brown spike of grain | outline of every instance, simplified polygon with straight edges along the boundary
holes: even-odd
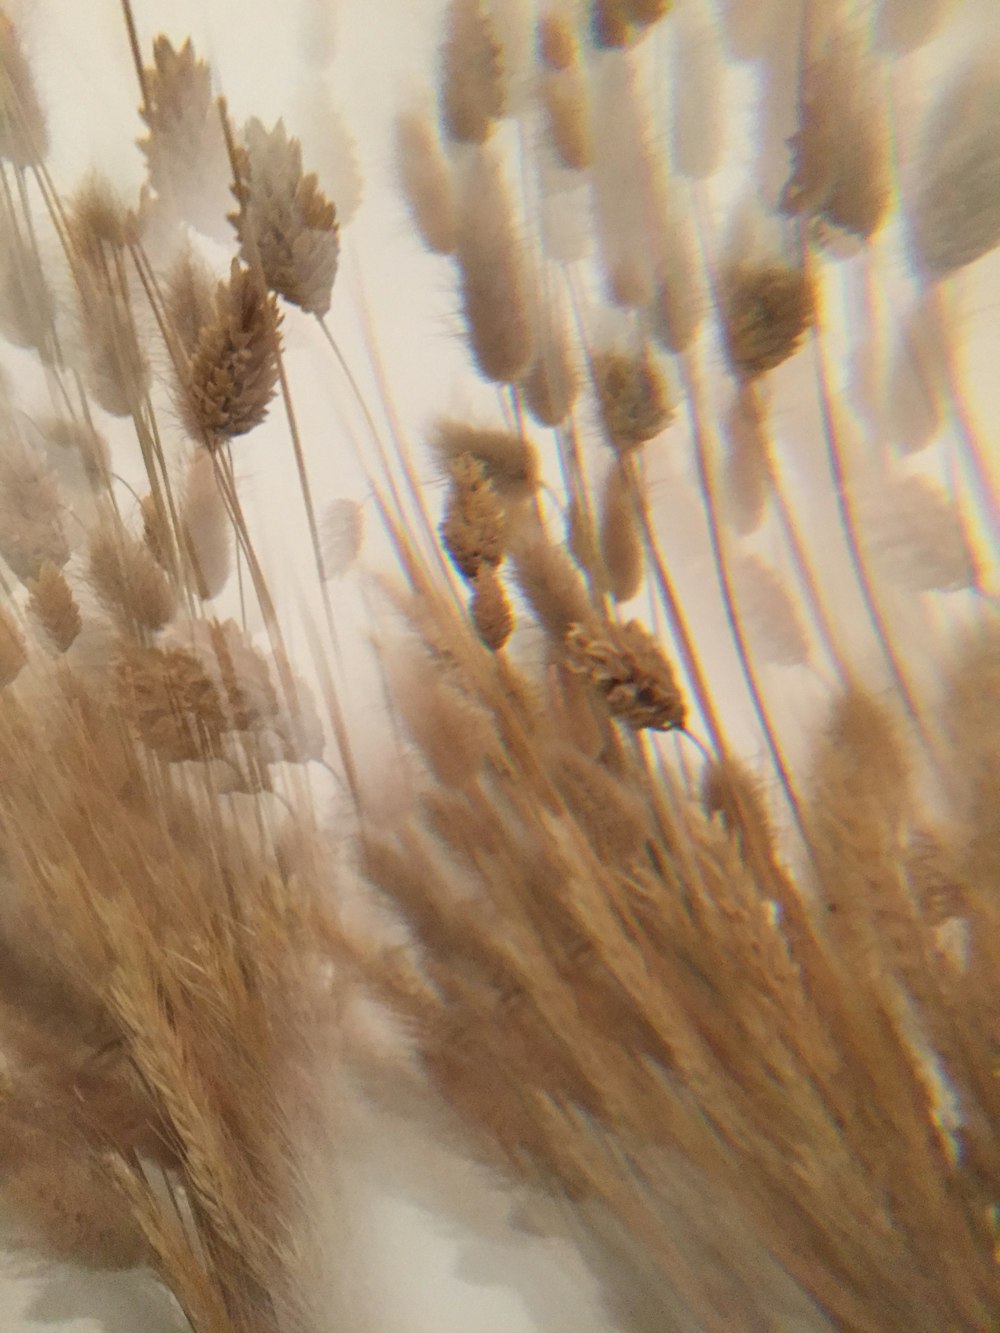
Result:
[[[274,296],[265,291],[254,274],[233,260],[229,279],[217,284],[211,321],[203,327],[189,363],[179,370],[179,407],[187,430],[212,450],[223,442],[249,432],[264,420],[278,380],[277,353],[279,316]]]
[[[403,192],[422,241],[434,253],[444,255],[452,254],[456,246],[457,224],[455,188],[451,167],[445,155],[431,117],[416,110],[400,114],[396,123],[396,161]]]
[[[491,564],[483,563],[472,581],[473,595],[470,607],[472,622],[481,641],[493,652],[499,652],[505,645],[513,631],[514,623],[513,612],[497,567]]]
[[[451,0],[446,21],[445,36],[441,51],[441,71],[440,94],[442,124],[447,135],[458,142],[481,144],[489,137],[493,121],[504,114],[505,104],[504,74],[501,48],[481,0]]]
[[[529,284],[523,249],[499,156],[481,149],[465,166],[460,189],[456,254],[459,267],[463,310],[470,346],[479,369],[487,379],[503,382],[515,382],[530,368],[534,351],[529,310]]]
[[[470,454],[481,463],[490,482],[500,496],[507,498],[518,498],[534,491],[539,483],[539,464],[534,446],[521,436],[506,431],[474,426],[452,419],[441,419],[435,424],[431,441],[437,455],[447,464],[464,454]]]
[[[16,678],[27,661],[27,654],[23,636],[12,616],[6,609],[0,607],[0,689],[4,688]]]
[[[463,454],[451,462],[449,469],[451,484],[440,531],[443,545],[466,580],[474,580],[483,565],[496,565],[502,560],[504,545],[504,511],[490,484],[484,464],[470,454]]]
[[[88,577],[100,601],[124,629],[154,630],[162,628],[175,614],[176,599],[165,574],[148,548],[129,534],[121,525],[106,521],[91,534],[89,552]]]
[[[591,360],[591,375],[607,443],[620,454],[625,454],[654,438],[670,423],[673,412],[668,396],[665,378],[648,351],[644,349],[638,356],[614,352],[596,353]]]
[[[321,316],[329,310],[339,257],[339,237],[335,206],[321,192],[315,173],[303,174],[301,145],[297,139],[289,138],[281,120],[269,131],[254,117],[244,128],[244,144],[237,152],[239,179],[235,192],[241,208],[231,218],[241,244],[241,256],[252,267],[259,259],[268,288],[305,312]]]
[[[813,296],[808,279],[801,270],[778,263],[739,263],[733,265],[723,274],[720,286],[720,310],[728,357],[734,373],[741,379],[754,379],[775,368],[795,353],[814,316]]]
[[[30,67],[23,50],[17,28],[6,15],[0,14],[0,155],[19,168],[37,166],[43,162],[49,150],[49,139],[46,121],[39,101]]]
[[[633,729],[671,730],[684,727],[686,709],[670,664],[649,632],[635,620],[622,626],[610,624],[601,629],[592,629],[581,623],[571,626],[566,637],[566,665],[584,678],[604,700],[611,714]]]
[[[617,462],[608,473],[602,495],[600,537],[602,562],[608,577],[609,589],[617,602],[628,601],[637,594],[642,584],[644,568],[642,536],[637,517],[635,487],[639,480],[632,477],[623,462]]]
[[[29,610],[44,631],[55,650],[60,653],[66,652],[75,640],[82,626],[80,611],[72,591],[62,571],[54,564],[46,562],[41,567],[36,578],[29,582]]]

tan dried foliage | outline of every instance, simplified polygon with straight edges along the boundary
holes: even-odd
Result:
[[[339,237],[336,210],[320,189],[316,174],[303,174],[301,144],[289,137],[281,120],[268,132],[258,119],[250,119],[244,130],[244,146],[237,151],[238,182],[234,189],[240,208],[231,218],[241,244],[242,258],[251,267],[260,262],[268,288],[307,313],[323,316],[329,310],[339,257]]]
[[[720,284],[719,302],[727,353],[733,371],[740,379],[755,379],[775,368],[794,354],[814,318],[813,297],[808,280],[801,270],[778,264],[741,264],[732,265],[723,275]]]
[[[669,425],[673,412],[664,375],[648,351],[644,350],[638,355],[610,352],[595,354],[591,361],[591,375],[607,444],[623,455],[651,440]]]
[[[81,614],[74,595],[61,569],[51,563],[44,563],[35,578],[29,581],[28,586],[30,595],[28,605],[31,614],[44,631],[49,642],[57,653],[64,653],[71,647],[82,627]]]
[[[506,98],[502,51],[489,16],[481,0],[451,0],[446,20],[445,35],[441,50],[441,73],[440,92],[442,124],[446,134],[456,142],[481,144],[489,137],[494,121],[504,114]]]
[[[214,451],[224,442],[248,433],[264,420],[278,381],[277,357],[279,316],[274,296],[264,289],[253,272],[233,260],[229,278],[216,286],[211,319],[202,327],[190,358],[178,370],[178,402],[184,424],[192,436]]]
[[[646,729],[669,730],[683,727],[686,709],[671,666],[656,641],[638,621],[631,621],[624,625],[609,624],[599,628],[591,628],[583,624],[572,625],[566,637],[566,665],[573,671],[582,676],[603,699],[612,715],[634,730]]]

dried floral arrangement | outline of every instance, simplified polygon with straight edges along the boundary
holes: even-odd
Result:
[[[317,343],[352,384],[324,317],[338,294],[339,216],[285,125],[235,124],[192,44],[142,40],[126,0],[122,24],[135,62],[147,186],[127,201],[95,176],[67,195],[49,177],[46,121],[15,24],[0,17],[2,335],[41,365],[51,410],[28,412],[7,384],[0,441],[0,1055],[0,1197],[28,1251],[94,1268],[152,1268],[195,1333],[299,1333],[370,1325],[329,1297],[315,1183],[339,1151],[329,1083],[449,1137],[506,1187],[525,1226],[572,1241],[601,1285],[609,1327],[632,1333],[843,1330],[847,1333],[980,1333],[1000,1327],[1000,639],[996,618],[995,441],[965,405],[954,285],[1000,248],[1000,64],[980,56],[936,94],[915,146],[900,133],[892,73],[965,16],[966,2],[543,0],[536,7],[451,0],[441,38],[437,109],[400,108],[397,173],[415,230],[452,278],[473,375],[497,387],[494,416],[441,415],[425,432],[433,487],[407,440],[376,427],[369,503],[394,550],[394,573],[367,567],[359,506],[315,491],[284,347],[287,322],[312,319]],[[284,415],[317,575],[309,661],[297,661],[242,499],[237,451],[267,416]],[[337,580],[348,571],[372,596],[392,740],[376,760],[359,750],[338,685]],[[758,150],[782,162],[781,179],[717,216],[711,184],[726,146],[712,91],[730,67],[755,74],[765,91]],[[901,317],[882,237],[904,233],[911,301]],[[126,486],[104,435],[123,421],[145,486]],[[317,768],[337,776],[348,818],[329,828],[313,782]],[[780,414],[783,392],[812,403],[812,439],[793,439]],[[225,265],[199,238],[230,214]],[[797,116],[788,137],[767,96]]]

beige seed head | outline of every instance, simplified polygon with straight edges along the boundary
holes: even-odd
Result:
[[[876,231],[884,219],[890,203],[891,190],[889,138],[879,91],[875,87],[871,58],[860,36],[839,32],[832,36],[818,59],[807,67],[803,77],[800,127],[792,139],[793,172],[783,194],[782,207],[786,212],[821,217],[831,224],[866,239]]]
[[[659,434],[670,422],[673,412],[668,398],[665,378],[646,349],[640,355],[628,355],[615,352],[599,353],[592,358],[591,372],[598,408],[608,444],[622,455],[637,448]]]
[[[165,574],[146,545],[133,537],[121,526],[107,521],[91,535],[88,566],[88,577],[101,603],[125,630],[136,628],[152,631],[162,628],[175,614],[176,598]]]
[[[531,367],[534,351],[529,306],[530,285],[524,261],[523,248],[499,156],[481,149],[466,165],[460,189],[456,257],[459,265],[462,305],[470,346],[479,369],[487,379],[502,382],[515,382]]]
[[[517,585],[545,633],[554,644],[561,645],[573,625],[586,619],[591,610],[585,586],[577,569],[563,548],[554,546],[540,529],[531,524],[526,530],[512,534],[509,554]]]
[[[543,72],[540,83],[540,96],[545,113],[549,140],[561,165],[570,170],[585,171],[593,162],[593,142],[590,121],[590,103],[584,73],[578,65],[570,68]]]
[[[514,627],[514,614],[496,565],[483,563],[472,581],[473,593],[470,609],[472,621],[480,640],[493,652],[499,652],[509,639]]]
[[[396,124],[396,162],[404,195],[423,243],[435,254],[450,255],[455,249],[457,228],[455,189],[450,165],[445,155],[431,118],[417,110],[400,115]]]
[[[5,15],[0,14],[0,155],[17,167],[29,167],[40,164],[48,153],[49,143],[47,125],[36,91],[30,67],[24,53],[16,27]]]
[[[440,528],[442,543],[463,576],[470,581],[475,579],[483,565],[496,565],[502,560],[504,544],[504,510],[489,481],[484,464],[470,454],[463,454],[452,461],[449,468],[451,483],[443,521]]]
[[[49,642],[58,653],[64,653],[71,647],[82,627],[80,611],[72,591],[62,571],[51,563],[44,563],[36,578],[29,582],[29,611],[45,633]]]
[[[321,192],[316,174],[303,174],[301,146],[297,139],[289,138],[281,120],[268,132],[258,119],[251,119],[244,131],[245,147],[238,150],[237,161],[240,178],[235,191],[241,209],[230,217],[240,238],[242,259],[251,267],[259,257],[269,289],[306,312],[322,316],[329,310],[339,256],[339,238],[335,207]]]
[[[230,165],[221,123],[212,94],[211,71],[205,62],[198,59],[189,40],[177,51],[166,37],[160,34],[153,44],[153,65],[144,71],[147,99],[140,111],[149,133],[138,143],[146,158],[150,184],[157,193],[197,227],[217,235],[223,225],[227,205]]]
[[[617,462],[607,474],[602,497],[600,536],[602,563],[607,574],[609,590],[617,602],[628,601],[637,594],[642,584],[644,565],[642,539],[636,512],[637,497],[634,490],[639,480],[633,480],[624,466]]]
[[[36,349],[47,356],[51,345],[56,312],[56,303],[37,250],[26,243],[18,230],[0,220],[0,333],[16,346]]]
[[[191,581],[199,597],[210,598],[219,595],[229,578],[232,552],[231,527],[228,511],[220,491],[212,457],[207,451],[198,451],[189,463],[185,480],[179,516],[181,545],[191,576]]]
[[[544,14],[539,18],[537,34],[539,57],[543,65],[554,71],[566,70],[577,64],[579,57],[578,44],[571,24],[565,15],[555,13]]]
[[[217,689],[197,658],[181,648],[164,649],[124,643],[121,648],[116,668],[118,701],[126,718],[143,742],[167,762],[206,759],[214,754],[225,726],[225,719]]]
[[[81,268],[76,272],[77,292],[85,340],[87,383],[90,391],[101,407],[112,415],[126,417],[139,413],[151,380],[149,361],[140,343],[129,303],[115,287],[109,286],[102,276]]]
[[[734,373],[742,379],[754,379],[773,369],[794,354],[814,317],[813,297],[808,280],[802,270],[771,264],[734,264],[723,276],[720,288],[720,301],[723,329],[729,360]]]
[[[436,424],[430,441],[439,458],[447,465],[464,454],[470,454],[483,465],[487,477],[499,496],[513,500],[534,492],[539,482],[539,464],[534,446],[522,437],[507,431],[478,427],[451,419],[441,419]]]
[[[593,40],[596,46],[606,49],[623,49],[628,46],[631,36],[631,26],[627,0],[591,0],[591,31]]]
[[[70,553],[63,522],[64,510],[55,475],[42,459],[13,444],[0,453],[0,553],[17,577],[23,581],[36,577],[44,564],[50,563],[58,567],[65,565]]]
[[[566,665],[584,678],[604,700],[611,714],[633,729],[671,730],[683,727],[686,710],[670,664],[649,632],[635,620],[623,626],[611,624],[596,630],[579,623],[571,627],[566,638]]]
[[[166,303],[167,317],[171,332],[185,355],[190,358],[195,352],[202,330],[211,323],[214,311],[215,280],[210,270],[191,250],[187,248],[171,268],[166,281]]]
[[[442,124],[447,136],[458,142],[482,144],[489,135],[493,121],[504,114],[505,104],[504,76],[501,49],[489,18],[480,0],[452,0],[446,22],[446,32],[441,54],[441,73],[440,96]]]
[[[201,440],[212,450],[223,442],[249,432],[265,418],[278,378],[276,357],[279,317],[274,296],[264,291],[252,272],[233,260],[229,279],[217,284],[211,321],[203,326],[188,364],[180,370],[179,405],[185,426],[194,438]]]

